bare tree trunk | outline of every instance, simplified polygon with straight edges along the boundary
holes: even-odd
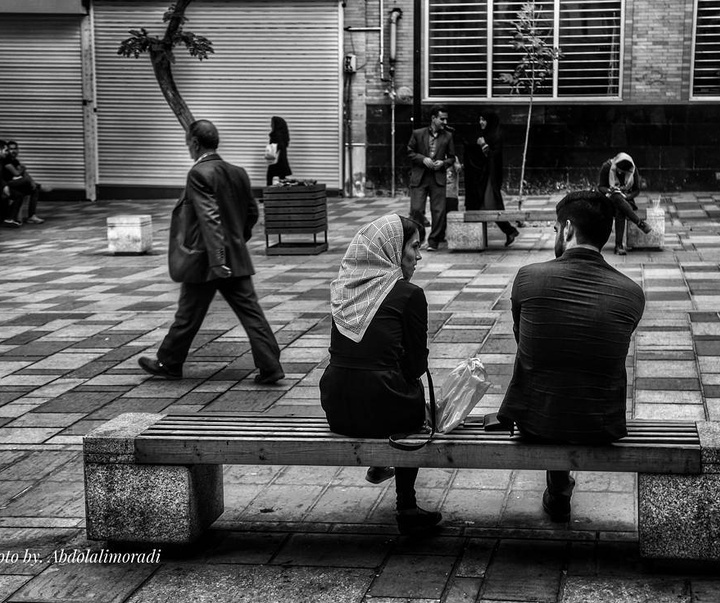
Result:
[[[522,209],[524,186],[524,180],[528,146],[533,106],[535,83],[535,74],[534,63],[531,73],[530,97],[528,111],[524,145],[522,159],[520,180],[518,202],[518,209]]]
[[[530,103],[529,103],[525,137],[521,169],[518,203],[518,209],[522,209],[524,185],[524,180],[526,163],[527,151],[529,142],[529,138],[533,105],[533,94],[531,91]]]
[[[191,123],[195,121],[193,115],[178,89],[173,76],[171,62],[165,50],[160,51],[151,51],[150,56],[155,76],[163,95],[182,127],[187,132]]]
[[[185,11],[192,0],[177,0],[174,6],[174,12],[168,23],[160,48],[150,49],[150,56],[154,72],[162,93],[183,128],[187,132],[191,123],[195,121],[191,111],[179,91],[175,82],[172,71],[172,64],[174,60],[173,52],[174,40],[185,19]]]

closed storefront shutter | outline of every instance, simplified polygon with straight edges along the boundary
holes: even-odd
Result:
[[[331,188],[340,188],[341,152],[341,26],[338,0],[254,0],[232,1],[209,0],[189,5],[185,29],[210,39],[216,52],[203,62],[189,56],[184,46],[176,48],[175,79],[195,118],[211,119],[220,129],[222,157],[247,169],[254,186],[264,186],[267,167],[263,157],[272,115],[279,115],[287,121],[291,138],[288,156],[295,179],[315,179]],[[182,186],[191,163],[184,141],[184,132],[160,92],[147,54],[136,60],[117,56],[118,44],[129,35],[127,30],[145,27],[151,34],[161,37],[164,32],[162,17],[168,2],[97,0],[94,5],[98,113],[99,177],[100,185]]]
[[[0,14],[0,134],[0,139],[15,139],[20,146],[20,158],[39,183],[56,188],[79,189],[85,188],[84,171],[84,147],[80,16]]]

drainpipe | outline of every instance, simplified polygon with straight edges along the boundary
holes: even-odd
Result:
[[[403,16],[401,8],[394,8],[390,14],[390,54],[389,58],[390,68],[390,87],[391,109],[391,197],[395,196],[396,169],[395,128],[395,107],[396,103],[395,74],[395,65],[397,58],[397,28],[399,19]]]
[[[384,0],[379,0],[379,27],[358,27],[348,26],[344,28],[344,31],[351,32],[375,32],[379,33],[379,57],[381,81],[386,81],[385,73],[384,54],[384,26],[383,22],[384,4]]]

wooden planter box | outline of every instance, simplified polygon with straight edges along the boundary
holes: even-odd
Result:
[[[327,209],[326,186],[322,184],[308,186],[301,185],[293,186],[272,186],[264,189],[263,194],[266,246],[266,255],[313,255],[328,250],[327,235]],[[312,241],[298,241],[294,235],[312,235]],[[277,242],[271,245],[269,237],[277,235]],[[282,240],[283,235],[293,235],[293,240]],[[318,241],[317,235],[323,232],[323,241]]]

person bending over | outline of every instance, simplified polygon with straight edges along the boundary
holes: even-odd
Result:
[[[645,233],[651,232],[651,227],[635,213],[638,208],[634,200],[640,192],[640,177],[633,160],[631,156],[621,152],[614,157],[605,161],[601,167],[599,176],[598,191],[610,199],[615,208],[615,242],[614,253],[618,255],[626,255],[623,240],[625,232],[626,218],[635,224]]]

